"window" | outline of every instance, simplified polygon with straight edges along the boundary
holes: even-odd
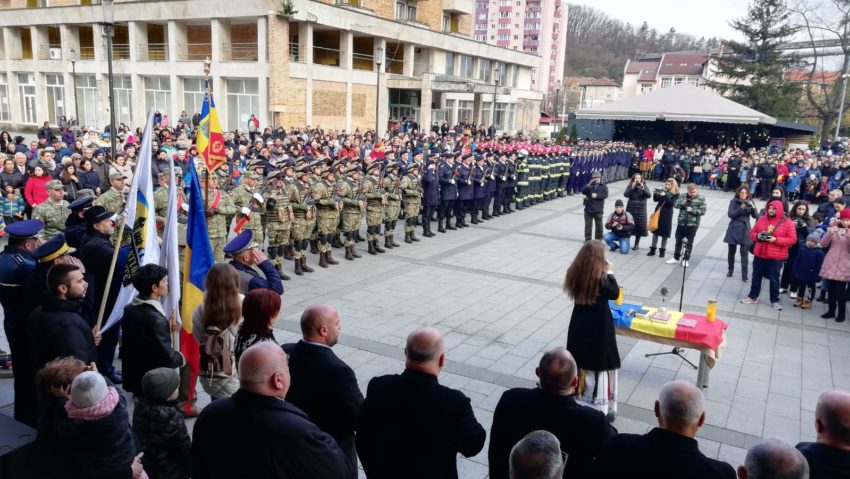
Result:
[[[679,85],[684,83],[685,82],[685,78],[683,77],[675,77],[674,80],[674,85]]]
[[[396,2],[396,19],[399,20],[416,21],[416,8],[415,3],[406,1],[404,2]]]
[[[488,102],[481,101],[481,111],[480,122],[488,125],[492,123],[491,110],[492,101]]]
[[[447,51],[445,53],[446,62],[445,63],[445,75],[455,75],[454,62],[454,53]]]
[[[469,100],[458,100],[458,114],[457,123],[471,123],[473,119],[473,101]]]
[[[116,119],[117,123],[124,123],[128,125],[132,124],[132,104],[133,94],[131,77],[127,75],[116,75],[114,79]]]
[[[670,77],[664,77],[663,79],[662,77],[661,88],[666,88],[670,86],[671,86],[672,80]]]
[[[652,92],[652,89],[653,85],[651,84],[642,84],[641,86],[641,90],[640,90],[642,94],[644,93],[648,93]]]
[[[480,24],[476,24],[476,30],[485,30],[487,29],[487,25],[486,23],[482,23]]]
[[[482,42],[486,42],[487,38],[487,36],[485,35],[476,35],[475,38],[476,41]]]
[[[77,118],[81,126],[87,126],[95,128],[99,127],[98,120],[98,92],[97,83],[95,75],[77,75],[76,80],[76,104],[79,109],[77,113]]]
[[[481,20],[485,20],[487,19],[487,15],[486,12],[478,14],[478,19]]]
[[[517,87],[518,82],[518,78],[519,66],[515,65],[514,65],[512,69],[512,77],[511,86],[513,87]]]
[[[37,124],[36,105],[36,90],[34,74],[30,73],[18,73],[18,81],[21,100],[21,106],[22,122],[28,124]]]
[[[473,63],[473,57],[466,55],[461,55],[460,60],[460,76],[466,78],[474,78]]]
[[[64,87],[64,76],[60,74],[46,74],[45,78],[47,93],[48,118],[51,123],[58,124],[61,116],[65,116]]]
[[[506,128],[505,122],[506,118],[506,112],[507,104],[497,102],[496,105],[494,124],[497,130],[505,130]]]
[[[171,91],[170,78],[156,76],[154,77],[144,77],[145,105],[146,110],[152,108],[164,114],[171,113]]]
[[[514,40],[518,40],[518,35],[514,35],[513,38]]]
[[[6,73],[0,73],[0,121],[10,122],[11,118],[9,96],[8,77]]]
[[[697,77],[690,77],[687,79],[687,83],[692,86],[699,86],[699,78]]]
[[[481,80],[485,82],[490,82],[491,76],[491,61],[488,59],[479,59],[479,65],[478,80]]]
[[[247,129],[248,120],[252,114],[259,114],[259,88],[257,79],[232,79],[226,81],[226,85],[227,91],[226,95],[227,109],[227,130],[243,129]]]
[[[499,18],[509,18],[510,12],[499,12]]]
[[[456,100],[452,99],[446,99],[445,102],[445,108],[447,112],[447,120],[449,125],[456,125],[455,118],[456,117],[455,110]]]
[[[499,34],[498,37],[499,40],[508,40],[510,39],[510,35],[505,33],[506,34]]]
[[[184,100],[183,109],[187,111],[190,114],[196,111],[200,111],[203,103],[205,91],[203,78],[199,77],[185,77],[183,80]]]

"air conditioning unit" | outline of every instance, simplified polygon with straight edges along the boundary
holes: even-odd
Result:
[[[50,48],[49,51],[49,58],[52,60],[60,60],[62,57],[62,52],[61,48]]]

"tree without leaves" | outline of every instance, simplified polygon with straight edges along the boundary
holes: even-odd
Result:
[[[730,53],[717,60],[717,77],[721,79],[709,82],[710,86],[731,99],[763,113],[782,119],[794,119],[797,111],[800,85],[785,79],[785,72],[800,66],[800,59],[793,55],[785,55],[779,46],[791,39],[798,28],[789,21],[792,13],[787,7],[784,0],[753,0],[745,17],[731,21],[729,25],[741,33],[746,41],[723,41]]]
[[[806,40],[810,46],[808,57],[810,61],[808,78],[803,87],[807,103],[816,114],[821,126],[821,142],[824,143],[830,137],[841,106],[841,95],[843,83],[840,78],[831,83],[826,76],[818,74],[823,71],[824,49],[818,42],[822,40],[838,40],[843,55],[841,72],[846,71],[850,62],[850,0],[831,0],[827,3],[821,2],[814,4],[801,0],[793,9],[797,17],[799,26],[805,34]]]

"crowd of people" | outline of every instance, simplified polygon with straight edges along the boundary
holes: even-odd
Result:
[[[571,194],[584,195],[585,243],[567,273],[563,287],[575,303],[566,346],[545,353],[536,372],[540,380],[538,388],[507,390],[496,409],[488,450],[491,478],[664,476],[735,477],[731,466],[703,457],[693,439],[705,416],[701,391],[679,381],[663,387],[655,407],[660,426],[644,436],[618,434],[611,424],[617,413],[617,370],[620,364],[608,302],[620,291],[602,244],[626,254],[640,248],[640,238],[653,233],[648,255],[665,257],[675,209],[678,213],[674,252],[667,262],[686,265],[707,203],[698,190],[704,157],[724,173],[712,179],[714,186],[736,191],[729,208],[729,277],[739,252],[746,282],[749,246],[754,254],[752,291],[745,301],[757,302],[763,276],[771,281],[771,304],[778,309],[780,288],[796,291],[797,307],[810,308],[817,282],[826,280],[831,314],[843,321],[847,282],[842,265],[850,210],[843,214],[842,180],[826,195],[802,196],[788,212],[788,176],[757,176],[759,192],[767,183],[768,201],[758,213],[743,169],[768,171],[774,157],[732,149],[662,153],[620,142],[582,141],[572,145],[502,136],[468,125],[419,133],[409,122],[379,139],[370,131],[336,132],[313,128],[260,128],[255,119],[247,134],[226,134],[227,162],[208,173],[193,143],[196,120],[183,114],[174,126],[157,123],[151,150],[158,227],[165,223],[169,175],[195,174],[210,198],[206,213],[211,246],[217,261],[206,275],[204,301],[192,314],[192,333],[200,345],[200,376],[193,385],[186,358],[173,348],[172,337],[180,326],[164,314],[161,301],[169,292],[167,269],[146,264],[130,280],[139,295],[126,307],[119,325],[102,334],[94,326],[98,308],[113,309],[122,278],[123,257],[111,282],[108,278],[115,246],[115,216],[123,211],[136,169],[140,131],[116,127],[119,150],[112,159],[109,136],[67,126],[58,135],[46,124],[32,144],[0,132],[0,151],[7,151],[0,177],[5,194],[0,203],[8,244],[0,256],[0,299],[15,372],[15,418],[38,428],[38,447],[61,460],[45,464],[51,476],[94,477],[357,477],[358,462],[370,477],[457,477],[456,454],[472,457],[483,449],[487,435],[462,392],[438,384],[447,357],[441,333],[430,326],[414,330],[406,340],[404,373],[372,378],[364,396],[351,369],[331,351],[339,338],[340,317],[332,307],[318,304],[303,311],[301,342],[279,346],[272,329],[281,309],[285,260],[292,260],[295,275],[312,272],[306,255],[317,254],[321,268],[334,265],[333,248],[344,248],[348,261],[360,257],[355,243],[366,240],[371,255],[399,246],[393,235],[402,219],[406,244],[433,236],[432,221],[441,234]],[[771,468],[847,475],[849,395],[838,391],[824,393],[818,404],[818,444],[793,446],[769,441],[752,449],[738,477],[774,477]],[[780,157],[785,170],[800,157],[828,183],[848,166],[832,170],[833,159],[798,152]],[[602,230],[608,183],[628,178],[624,203],[618,199]],[[200,412],[187,390],[201,386],[213,401]],[[663,464],[648,458],[657,447],[678,451]],[[660,166],[663,186],[652,190],[645,182]],[[818,224],[808,217],[809,201],[824,209]],[[199,416],[190,439],[184,417]],[[125,391],[133,395],[133,422],[129,418]],[[120,337],[122,372],[113,364]],[[650,216],[646,204],[651,197],[657,206]],[[176,192],[185,206],[184,184]],[[359,237],[365,219],[366,238]]]

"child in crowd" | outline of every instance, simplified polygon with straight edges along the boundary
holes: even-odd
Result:
[[[796,171],[790,171],[787,179],[785,187],[786,195],[788,201],[791,202],[795,201],[799,198],[801,182],[801,179],[799,175]]]
[[[24,198],[19,189],[14,189],[8,185],[4,186],[5,193],[0,196],[0,215],[2,215],[4,224],[7,225],[23,219],[25,208]]]
[[[793,267],[793,271],[798,283],[797,298],[793,307],[799,307],[803,309],[810,309],[815,296],[815,284],[820,281],[820,271],[825,255],[824,251],[820,248],[819,243],[820,234],[816,233],[812,233],[806,238],[805,247],[800,248]],[[808,295],[804,294],[808,291]]]
[[[709,188],[712,190],[716,190],[717,188],[718,181],[721,175],[721,167],[717,164],[712,170],[709,177]]]
[[[142,396],[135,397],[135,406],[133,420],[133,429],[138,437],[140,448],[145,454],[145,469],[153,479],[188,479],[191,474],[191,442],[183,416],[175,406],[180,378],[176,370],[167,368],[157,368],[146,373],[141,380]]]

